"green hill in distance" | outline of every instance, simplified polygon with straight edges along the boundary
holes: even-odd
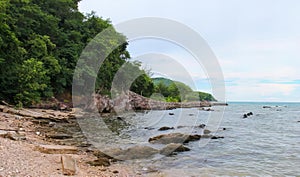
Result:
[[[155,89],[155,93],[159,93],[156,95],[153,95],[152,98],[158,100],[162,100],[162,101],[166,100],[168,102],[179,102],[200,101],[217,101],[211,94],[203,92],[197,91],[193,91],[190,87],[183,83],[178,81],[174,81],[166,78],[160,77],[156,78],[152,78],[154,85]],[[160,97],[158,94],[161,94]]]

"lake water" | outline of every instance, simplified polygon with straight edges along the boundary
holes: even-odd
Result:
[[[119,115],[124,120],[119,120],[114,118],[104,121],[95,118],[85,119],[80,124],[87,136],[94,145],[102,149],[120,147],[124,148],[136,145],[143,145],[152,146],[156,148],[162,148],[162,145],[153,145],[148,143],[148,139],[156,135],[176,132],[196,134],[201,134],[202,129],[192,127],[201,124],[207,124],[207,129],[217,130],[212,133],[218,136],[224,136],[224,139],[211,140],[204,146],[197,141],[186,144],[192,151],[179,153],[176,155],[168,157],[162,156],[156,156],[150,159],[134,160],[122,162],[134,166],[136,171],[146,175],[148,171],[155,170],[161,171],[168,176],[259,176],[300,176],[300,121],[300,104],[292,103],[231,103],[225,109],[224,115],[219,126],[213,125],[209,125],[210,115],[212,112],[200,110],[198,108],[188,109],[180,109],[161,111],[135,112]],[[176,127],[181,125],[188,127],[163,132],[156,130],[163,126]],[[253,112],[253,116],[244,119],[242,115],[249,112]],[[216,112],[221,111],[225,107],[212,107]],[[271,108],[262,108],[266,105],[271,106]],[[174,115],[169,115],[169,113],[174,113]]]

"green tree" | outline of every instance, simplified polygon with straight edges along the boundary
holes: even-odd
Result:
[[[23,62],[21,66],[18,69],[19,73],[18,74],[18,84],[17,89],[18,87],[19,92],[14,98],[17,103],[21,103],[26,106],[30,105],[34,103],[39,102],[41,98],[41,94],[46,90],[47,86],[49,83],[49,77],[47,77],[46,72],[43,67],[43,63],[33,58],[32,58]]]

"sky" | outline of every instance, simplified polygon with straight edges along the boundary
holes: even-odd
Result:
[[[226,100],[231,101],[300,102],[300,1],[296,0],[208,0],[191,0],[187,1],[179,0],[153,0],[149,1],[143,0],[82,0],[79,6],[79,10],[85,13],[95,11],[97,15],[105,19],[110,19],[114,25],[133,19],[147,17],[155,17],[171,19],[183,24],[196,31],[207,43],[217,58],[225,79],[226,93]],[[196,90],[211,92],[210,80],[203,66],[194,63],[193,56],[182,47],[170,42],[156,39],[143,39],[129,42],[128,49],[133,59],[141,60],[145,67],[153,70],[154,75],[167,77],[184,82]],[[168,71],[171,66],[175,69]]]

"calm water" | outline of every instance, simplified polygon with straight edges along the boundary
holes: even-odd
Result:
[[[218,129],[214,133],[219,136],[224,136],[224,139],[212,140],[205,146],[200,147],[199,142],[191,142],[186,144],[192,151],[180,153],[178,155],[169,157],[156,156],[151,159],[126,161],[125,163],[133,164],[138,172],[146,174],[149,169],[162,171],[168,176],[300,176],[300,121],[300,104],[290,103],[231,103],[225,109],[224,115]],[[175,132],[192,133],[201,133],[202,129],[189,127],[162,132],[156,130],[163,126],[176,127],[180,125],[191,126],[198,125],[202,123],[208,124],[210,112],[195,109],[180,109],[164,111],[152,111],[145,113],[130,113],[122,116],[126,123],[122,121],[115,119],[111,122],[103,122],[98,119],[88,119],[80,123],[90,140],[96,142],[95,145],[101,148],[126,147],[136,145],[149,145],[160,149],[163,146],[157,145],[151,145],[146,141],[151,137],[157,135]],[[246,119],[242,119],[242,115],[252,111],[254,115]],[[215,111],[221,111],[223,107],[214,107]],[[272,106],[271,108],[263,109],[264,105]],[[208,129],[213,129],[213,126],[208,125]],[[145,129],[145,127],[154,128],[151,130]],[[169,111],[175,114],[169,116]]]

